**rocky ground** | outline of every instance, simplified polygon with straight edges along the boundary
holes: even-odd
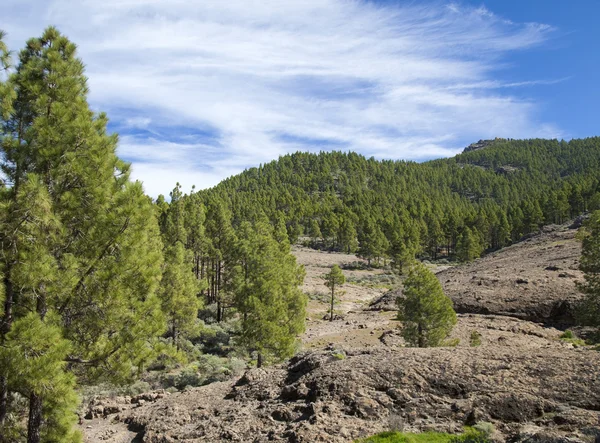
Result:
[[[205,442],[228,441],[347,442],[388,429],[458,432],[466,425],[486,420],[496,425],[498,441],[523,442],[592,442],[600,432],[600,353],[588,347],[578,348],[559,339],[562,328],[572,321],[572,306],[578,296],[574,283],[582,276],[576,268],[580,249],[572,230],[556,228],[468,265],[442,271],[438,275],[460,314],[451,338],[461,340],[456,347],[422,349],[404,348],[393,309],[396,292],[360,283],[369,271],[343,271],[355,284],[344,284],[345,293],[336,307],[336,321],[323,321],[328,306],[315,295],[310,303],[307,330],[303,337],[303,352],[285,364],[269,368],[248,370],[241,378],[173,394],[162,392],[94,401],[82,426],[88,442]],[[307,269],[306,293],[327,293],[320,277],[334,262],[343,265],[358,260],[353,256],[317,252],[299,248],[294,252]],[[480,346],[470,346],[473,332],[480,335]]]

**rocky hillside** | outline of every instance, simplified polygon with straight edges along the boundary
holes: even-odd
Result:
[[[567,226],[546,227],[544,232],[464,266],[448,269],[438,274],[447,295],[453,300],[456,311],[460,313],[474,313],[506,315],[532,321],[567,327],[573,324],[574,306],[581,296],[576,287],[576,282],[582,279],[582,274],[578,269],[578,263],[581,252],[581,243],[575,239],[576,229],[571,229]]]
[[[581,244],[575,237],[577,231],[568,225],[548,226],[540,233],[508,247],[465,265],[443,269],[437,275],[446,293],[453,301],[455,310],[459,313],[472,313],[508,316],[559,327],[564,329],[574,324],[574,309],[581,295],[576,286],[577,281],[582,281],[583,277],[578,268],[579,258],[581,254]],[[370,310],[396,310],[395,300],[403,291],[395,290],[373,299]]]
[[[581,276],[576,266],[580,251],[574,231],[565,226],[552,229],[470,264],[441,271],[437,274],[461,314],[450,339],[460,340],[457,347],[419,349],[405,348],[391,309],[396,293],[369,290],[370,297],[381,300],[371,306],[355,284],[340,303],[339,319],[331,323],[320,320],[327,307],[311,300],[313,312],[304,340],[306,350],[285,364],[263,369],[250,369],[240,378],[172,394],[166,392],[92,401],[84,426],[87,442],[207,442],[228,441],[251,442],[346,442],[384,430],[460,432],[464,426],[485,420],[494,424],[498,442],[588,442],[600,435],[598,416],[600,408],[600,353],[589,347],[577,347],[560,339],[561,330],[553,328],[572,322],[572,307],[578,296],[575,283]],[[296,251],[300,261],[312,264],[306,289],[319,290],[318,276],[332,259],[340,263],[357,259],[352,256]],[[471,347],[474,333],[480,337],[481,345]],[[358,270],[347,273],[359,280]]]

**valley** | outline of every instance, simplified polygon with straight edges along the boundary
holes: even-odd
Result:
[[[574,283],[582,277],[577,267],[581,244],[574,238],[576,231],[566,225],[546,227],[541,233],[469,264],[452,267],[431,265],[460,314],[450,338],[454,346],[421,349],[404,347],[393,308],[398,291],[375,285],[344,283],[333,323],[324,319],[328,310],[327,290],[321,277],[333,263],[341,266],[348,281],[362,282],[385,278],[385,270],[356,269],[360,260],[355,255],[321,252],[295,246],[294,253],[307,272],[303,290],[312,295],[307,311],[307,324],[299,353],[289,361],[272,367],[248,369],[241,377],[177,393],[142,394],[136,398],[120,397],[96,401],[105,416],[84,421],[82,425],[88,443],[145,441],[158,443],[180,441],[230,441],[347,442],[385,430],[461,432],[463,426],[484,421],[494,424],[496,441],[527,441],[586,442],[596,438],[600,403],[600,355],[590,347],[580,347],[560,338],[572,315],[570,308],[579,296]],[[475,332],[481,344],[472,342]]]

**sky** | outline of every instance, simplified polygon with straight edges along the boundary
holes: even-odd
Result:
[[[146,192],[153,197],[168,193],[178,181],[185,191],[210,187],[229,176],[295,151],[356,151],[368,157],[421,161],[454,155],[476,140],[496,137],[569,139],[598,135],[596,106],[600,103],[600,89],[596,86],[600,64],[600,27],[595,23],[600,11],[598,0],[505,0],[467,1],[331,0],[1,0],[0,28],[8,32],[7,44],[17,52],[29,37],[39,36],[47,25],[54,25],[77,44],[90,83],[89,103],[94,110],[108,113],[111,131],[119,133],[119,155],[132,163],[133,178],[143,181]]]

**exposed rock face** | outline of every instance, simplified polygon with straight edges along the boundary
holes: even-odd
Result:
[[[464,266],[448,269],[437,274],[446,294],[453,300],[456,311],[460,313],[472,313],[506,315],[532,321],[567,327],[574,323],[574,306],[582,297],[576,286],[576,281],[583,279],[578,267],[581,250],[580,243],[574,238],[576,231],[562,227],[556,227],[549,232],[544,232]]]
[[[314,352],[295,357],[282,367],[250,370],[236,382],[215,384],[163,398],[130,411],[127,417],[128,423],[145,430],[144,441],[159,443],[177,441],[233,441],[346,442],[362,436],[389,429],[391,422],[407,431],[435,430],[459,433],[464,425],[483,420],[493,422],[502,435],[521,442],[520,436],[550,435],[573,438],[596,434],[600,407],[600,354],[583,350],[543,348],[524,352],[496,345],[478,348],[396,349],[367,349],[351,351],[343,361],[326,352]]]
[[[479,150],[487,147],[502,139],[497,138],[493,140],[479,140],[478,142],[470,144],[470,145],[463,150],[463,153]]]
[[[370,303],[366,309],[372,311],[397,311],[398,307],[396,301],[398,297],[402,295],[402,289],[398,289],[394,290],[390,290],[378,297]]]

